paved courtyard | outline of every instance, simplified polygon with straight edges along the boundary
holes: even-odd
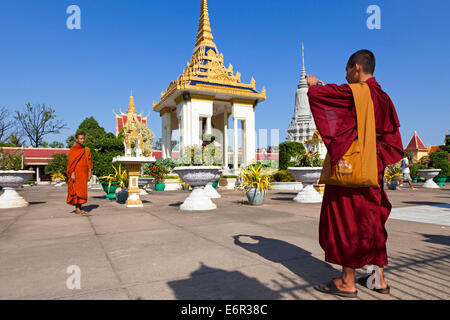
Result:
[[[76,216],[65,202],[66,187],[34,186],[19,191],[31,204],[28,208],[0,210],[0,299],[345,299],[322,294],[314,290],[313,286],[339,275],[339,267],[323,262],[323,252],[318,243],[318,221],[320,204],[297,204],[291,200],[296,194],[289,192],[273,191],[262,207],[252,207],[243,203],[243,193],[219,190],[223,198],[213,200],[219,208],[213,212],[180,212],[179,206],[187,195],[187,191],[153,192],[143,197],[145,208],[128,209],[117,203],[105,200],[103,190],[89,190],[88,217]],[[387,223],[390,263],[386,270],[386,278],[391,287],[391,295],[381,295],[359,287],[358,299],[448,299],[450,276],[450,187],[437,190],[428,189],[387,191],[395,210]],[[70,265],[79,266],[81,271],[81,290],[69,290],[65,281],[71,275],[65,272]]]

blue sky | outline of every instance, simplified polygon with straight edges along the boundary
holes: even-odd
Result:
[[[444,136],[450,129],[450,27],[448,20],[450,9],[450,1],[381,0],[278,0],[208,0],[213,33],[217,46],[224,55],[226,66],[230,63],[242,74],[242,80],[248,83],[253,75],[258,89],[267,88],[267,100],[257,106],[256,121],[257,129],[280,129],[280,143],[286,138],[294,107],[294,96],[300,74],[301,60],[300,42],[305,44],[307,73],[313,74],[328,83],[345,83],[345,63],[354,51],[364,48],[372,50],[377,58],[376,77],[395,104],[400,119],[402,138],[405,146],[415,129],[426,145],[443,144]],[[114,131],[115,124],[112,109],[126,111],[130,91],[132,89],[137,109],[145,114],[150,113],[150,127],[158,138],[161,134],[159,114],[152,112],[152,101],[158,101],[161,91],[166,89],[170,81],[176,79],[192,55],[198,23],[200,0],[175,0],[171,1],[141,0],[72,0],[13,1],[0,0],[0,105],[15,110],[23,107],[26,102],[47,104],[55,108],[59,117],[65,120],[69,128],[58,135],[47,137],[48,141],[64,141],[85,117],[94,116],[107,131]],[[81,30],[68,30],[66,26],[66,7],[76,3],[81,9]],[[366,27],[367,7],[374,4],[381,8],[381,30],[370,30]]]

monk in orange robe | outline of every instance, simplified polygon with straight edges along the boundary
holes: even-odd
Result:
[[[76,214],[86,214],[86,211],[82,210],[82,204],[87,203],[87,182],[91,179],[93,166],[91,153],[88,147],[84,147],[85,139],[85,134],[76,133],[76,144],[70,148],[68,159],[67,173],[68,181],[68,191],[66,203],[75,206]]]
[[[350,83],[367,83],[374,106],[375,121],[378,180],[380,188],[368,187],[352,188],[330,185],[325,186],[319,226],[319,242],[325,253],[325,261],[343,266],[341,277],[315,287],[319,291],[346,297],[355,297],[357,293],[355,282],[379,293],[389,294],[389,287],[384,279],[383,268],[388,262],[386,246],[387,234],[385,225],[392,207],[383,188],[384,170],[388,165],[399,162],[403,155],[403,148],[399,130],[400,124],[393,103],[373,76],[375,65],[375,57],[371,51],[361,50],[351,56],[346,67],[346,80]],[[358,136],[355,105],[352,91],[349,85],[324,84],[314,76],[306,76],[309,87],[308,96],[312,113],[318,130],[327,148],[333,168]],[[378,266],[376,276],[371,274],[355,280],[355,269],[366,265]]]

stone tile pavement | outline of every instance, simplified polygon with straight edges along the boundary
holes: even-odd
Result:
[[[105,200],[103,190],[90,190],[87,208],[91,212],[89,217],[77,217],[65,203],[66,189],[52,186],[33,186],[19,191],[32,204],[27,208],[0,210],[0,299],[316,299],[342,299],[320,293],[312,289],[314,285],[339,275],[339,267],[323,262],[323,252],[318,243],[318,220],[321,204],[298,204],[292,201],[296,193],[273,191],[262,207],[252,207],[243,203],[242,193],[230,191],[219,191],[223,198],[214,200],[218,207],[216,211],[200,212],[181,212],[178,207],[187,195],[186,191],[153,192],[143,197],[145,207],[128,209],[117,203]],[[391,295],[381,295],[359,287],[358,299],[448,299],[450,275],[450,231],[449,220],[450,187],[430,191],[419,187],[416,192],[407,189],[387,192],[394,207],[392,215],[387,224],[390,263],[386,270],[386,278],[391,287]],[[79,265],[81,272],[81,290],[69,290],[65,284],[69,275],[65,272],[70,265]]]

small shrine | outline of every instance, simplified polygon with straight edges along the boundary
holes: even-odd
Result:
[[[114,116],[115,114],[116,130],[116,136],[120,133],[123,128],[127,125],[129,119],[134,119],[138,122],[145,125],[146,126],[148,126],[148,116],[144,117],[142,116],[142,112],[141,114],[137,114],[134,102],[134,98],[131,91],[131,93],[129,98],[129,102],[128,109],[126,114],[124,113],[120,110],[120,115],[116,114],[113,110]]]

